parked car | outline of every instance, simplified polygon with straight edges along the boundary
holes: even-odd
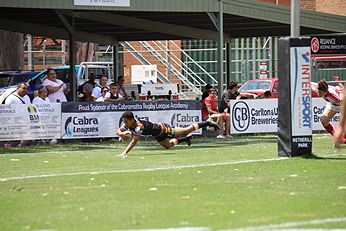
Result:
[[[265,92],[269,90],[271,93],[271,98],[278,98],[278,89],[279,91],[278,84],[278,78],[261,78],[247,81],[239,88],[239,92],[243,92],[255,94],[263,97]],[[318,97],[317,93],[313,91],[312,92],[312,97]]]
[[[27,93],[32,100],[37,94],[38,88],[42,85],[43,81],[47,78],[47,70],[44,70],[40,72],[29,72],[33,74],[18,78],[14,81],[9,81],[4,77],[3,84],[4,82],[4,86],[1,85],[0,90],[0,104],[4,102],[8,95],[15,91],[17,84],[21,82],[24,82],[28,84],[28,91]],[[112,73],[110,70],[109,66],[98,64],[94,64],[86,63],[88,64],[81,63],[81,65],[76,65],[75,70],[77,82],[77,86],[82,84],[88,80],[88,74],[93,72],[98,80],[102,75],[106,75],[109,80],[109,84],[114,80],[110,77]],[[61,80],[66,83],[67,87],[70,87],[70,77],[69,72],[70,70],[68,65],[60,66],[52,67],[56,72],[57,78]],[[69,101],[72,100],[72,95],[71,93],[67,96]],[[1,72],[0,74],[0,82],[1,80]]]

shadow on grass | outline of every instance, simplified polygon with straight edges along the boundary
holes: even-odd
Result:
[[[300,157],[306,159],[319,160],[346,160],[346,158],[330,157],[316,156],[316,155],[312,153],[311,155],[305,155]]]
[[[0,154],[18,154],[16,153],[27,154],[32,153],[32,154],[49,152],[49,153],[53,152],[57,152],[64,151],[62,152],[77,151],[89,151],[96,150],[109,149],[110,147],[95,146],[83,145],[82,144],[76,145],[71,146],[63,144],[59,144],[61,145],[40,146],[32,146],[18,147],[4,148],[0,148]]]
[[[27,146],[21,147],[13,146],[9,148],[0,147],[0,154],[18,154],[16,153],[30,154],[52,152],[87,151],[109,149],[115,144],[116,148],[122,149],[127,146],[117,141],[107,140],[108,141],[97,142],[99,141],[91,142],[79,141],[75,143],[66,142],[65,144],[61,144],[44,146],[43,145],[39,146]],[[234,136],[233,138],[220,140],[213,137],[206,138],[194,136],[192,140],[192,146],[190,147],[184,146],[186,145],[177,146],[173,149],[205,149],[226,146],[239,146],[253,144],[261,144],[261,145],[265,143],[270,144],[278,142],[276,136]],[[153,138],[148,138],[146,137],[140,142],[138,146],[145,147],[146,150],[158,150],[162,148]]]

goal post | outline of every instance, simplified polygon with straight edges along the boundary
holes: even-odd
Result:
[[[311,155],[312,147],[312,110],[311,87],[311,62],[310,41],[309,37],[293,38],[286,37],[279,40],[279,86],[278,109],[278,155],[282,157],[289,157],[305,155]]]

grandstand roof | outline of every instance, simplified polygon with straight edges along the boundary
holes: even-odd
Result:
[[[129,6],[122,7],[110,6],[90,6],[74,5],[78,0],[1,0],[0,5],[0,29],[45,36],[54,38],[69,39],[69,30],[73,30],[72,23],[74,17],[76,41],[88,41],[103,44],[111,44],[115,41],[178,39],[196,39],[217,40],[217,30],[213,22],[219,10],[219,0],[113,0],[109,2],[129,2]],[[225,38],[239,37],[282,36],[290,34],[290,8],[249,0],[223,0],[224,16],[224,28]],[[301,10],[301,35],[346,32],[346,17]]]

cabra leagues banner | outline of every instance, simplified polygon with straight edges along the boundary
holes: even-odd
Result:
[[[61,135],[61,107],[59,103],[54,104],[31,105],[17,104],[8,105],[2,104],[0,106],[0,141],[17,140],[24,140],[47,139],[59,139]]]
[[[63,139],[102,137],[115,137],[116,130],[120,127],[122,122],[121,119],[123,112],[130,110],[133,112],[136,118],[158,123],[166,123],[175,127],[185,127],[191,124],[201,121],[200,101],[139,101],[137,102],[124,102],[104,103],[100,102],[94,103],[62,103],[62,112],[61,135]],[[194,134],[201,134],[201,130],[199,130],[194,132]]]

